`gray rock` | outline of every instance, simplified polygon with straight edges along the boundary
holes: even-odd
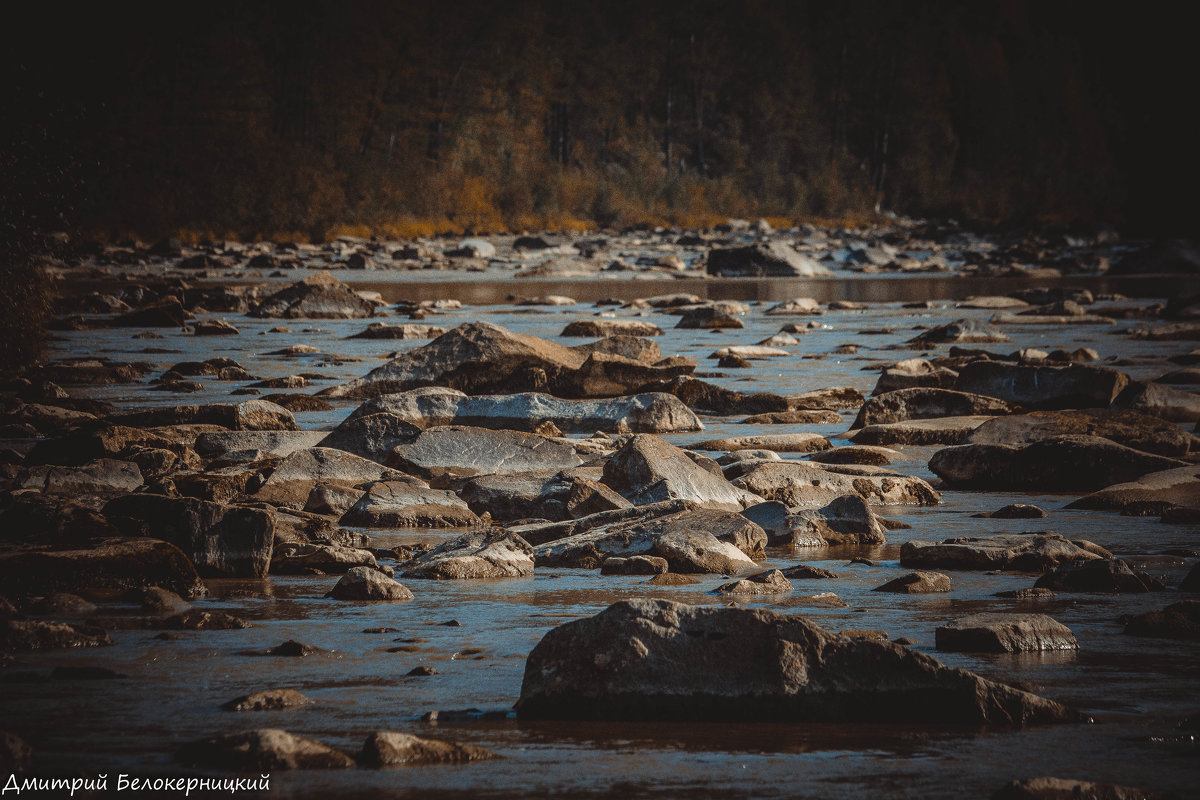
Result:
[[[286,408],[265,400],[253,399],[238,403],[223,403],[203,405],[187,405],[128,412],[110,416],[110,420],[119,425],[144,428],[159,426],[200,425],[218,425],[233,431],[295,431],[297,427],[294,417]]]
[[[646,556],[638,555],[626,558],[618,557],[610,557],[604,560],[600,566],[601,575],[653,575],[666,574],[670,568],[665,558],[654,556]]]
[[[899,389],[872,397],[863,404],[851,428],[859,428],[870,425],[886,424],[914,420],[935,419],[947,417],[997,416],[1018,413],[1020,408],[1011,403],[991,397],[943,388],[913,388]]]
[[[413,593],[406,587],[376,569],[359,565],[348,570],[328,594],[333,599],[348,601],[405,601],[413,599]]]
[[[229,459],[239,453],[254,453],[256,458],[283,458],[295,452],[318,445],[328,434],[322,431],[213,431],[199,434],[195,441],[195,450],[206,459],[220,460]]]
[[[471,532],[444,543],[418,557],[408,564],[402,576],[407,578],[454,579],[525,577],[533,575],[534,563],[534,549],[518,535],[500,530]]]
[[[338,769],[355,767],[355,760],[314,740],[294,735],[278,729],[259,729],[220,735],[187,744],[180,749],[176,757],[187,766],[221,770],[269,772],[292,769]]]
[[[920,541],[905,542],[901,547],[900,564],[907,567],[976,570],[1009,570],[1027,572],[1040,572],[1059,565],[1096,560],[1098,556],[1055,533],[1037,532],[1038,533],[1000,534],[985,538],[958,537],[945,540],[939,544]]]
[[[1112,406],[1116,409],[1125,409],[1141,412],[1175,422],[1195,422],[1200,420],[1200,396],[1190,392],[1172,388],[1158,383],[1148,382],[1131,382],[1114,400]]]
[[[802,509],[794,513],[789,513],[781,525],[775,525],[769,533],[771,545],[810,546],[815,538],[821,545],[886,544],[885,527],[881,521],[870,509],[865,499],[856,493],[837,497],[821,509]]]
[[[260,318],[306,319],[350,319],[372,317],[375,312],[375,303],[363,298],[326,271],[300,281],[269,296],[249,312],[249,316]]]
[[[662,517],[697,508],[696,503],[674,500],[640,506],[629,506],[621,508],[595,512],[578,518],[568,519],[561,522],[536,522],[510,526],[508,530],[520,536],[535,546],[607,526],[618,526]]]
[[[359,760],[364,765],[380,767],[384,766],[430,764],[456,764],[497,758],[496,753],[478,746],[418,737],[410,734],[393,732],[376,732],[369,735],[360,753]]]
[[[16,483],[19,488],[32,489],[48,494],[71,496],[91,495],[98,496],[109,496],[131,492],[143,485],[144,480],[138,465],[130,461],[103,458],[78,466],[37,465],[30,467],[19,476]]]
[[[851,433],[846,437],[857,444],[882,446],[889,445],[909,445],[920,446],[940,444],[953,445],[965,442],[976,429],[994,418],[989,416],[952,416],[935,419],[923,419],[883,424],[870,424]]]
[[[831,445],[828,439],[816,433],[791,433],[787,434],[770,434],[729,437],[704,441],[691,446],[698,450],[721,451],[753,450],[762,449],[774,452],[801,453],[817,452],[830,449]]]
[[[515,431],[500,431],[462,426],[446,426],[423,430],[411,444],[396,446],[388,460],[388,464],[411,474],[428,478],[440,476],[461,476],[520,473],[538,470],[565,469],[581,465],[583,461],[573,446],[561,440]]]
[[[775,595],[790,593],[794,588],[780,570],[774,569],[753,574],[741,579],[723,584],[716,589],[715,593],[742,596]]]
[[[1142,451],[1168,457],[1183,457],[1190,451],[1194,438],[1174,424],[1148,414],[1125,410],[1097,409],[1082,409],[1077,411],[1042,411],[995,418],[977,428],[968,438],[968,443],[1020,446],[1059,436],[1072,435],[1096,436]]]
[[[1127,375],[1111,368],[1077,365],[1063,367],[1041,366],[1026,366],[987,360],[970,362],[961,369],[955,390],[988,396],[1031,409],[1107,408],[1130,382]]]
[[[774,241],[742,247],[712,249],[707,256],[706,269],[709,274],[740,277],[811,277],[832,275],[829,269],[809,256],[800,253],[784,241]]]
[[[341,450],[383,464],[397,446],[412,443],[422,431],[419,427],[397,415],[389,413],[372,413],[361,415],[353,415],[345,420],[318,443],[319,447]]]
[[[891,580],[880,586],[876,587],[874,591],[895,593],[914,594],[944,593],[951,591],[951,578],[941,573],[926,571],[915,571]]]
[[[401,481],[379,481],[368,484],[366,493],[339,519],[342,525],[373,528],[394,528],[417,527],[421,528],[472,527],[482,524],[479,518],[454,492],[417,486]]]
[[[1191,507],[1200,506],[1200,467],[1188,466],[1145,474],[1135,480],[1108,486],[1072,502],[1066,507],[1082,509],[1118,511],[1133,504],[1150,503]]]
[[[353,568],[360,566],[374,568],[378,566],[375,556],[368,550],[337,545],[289,542],[276,545],[270,570],[274,574],[344,573]]]
[[[1200,600],[1185,600],[1170,605],[1162,609],[1135,616],[1126,625],[1124,632],[1130,635],[1183,640],[1200,640]]]
[[[854,474],[838,472],[805,462],[781,461],[752,463],[745,472],[731,481],[733,485],[766,499],[780,501],[790,508],[820,508],[847,494],[857,494],[872,503],[887,505],[935,505],[941,502],[940,495],[926,482],[919,478],[886,471],[878,474]]]
[[[676,499],[689,501],[705,507],[736,511],[758,502],[762,499],[733,485],[719,474],[715,475],[697,464],[682,451],[658,437],[650,434],[639,434],[632,437],[605,464],[603,482],[637,505]]]
[[[338,449],[322,447],[314,447],[292,453],[281,462],[254,495],[253,499],[296,510],[304,508],[313,489],[319,484],[352,487],[380,480],[405,480],[410,478],[395,470],[386,468],[375,462]]]
[[[1043,518],[1047,516],[1046,511],[1035,505],[1017,503],[1004,506],[995,511],[976,514],[971,516],[982,518],[1003,519],[1030,519]]]
[[[935,632],[936,645],[939,650],[954,651],[1006,653],[1078,650],[1078,643],[1068,627],[1046,615],[1030,614],[980,613],[961,618],[937,628]]]

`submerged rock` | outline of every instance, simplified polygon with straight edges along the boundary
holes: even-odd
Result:
[[[922,333],[910,340],[911,345],[927,346],[946,343],[992,343],[1007,342],[1011,340],[1000,330],[977,320],[969,319],[960,319],[931,329]]]
[[[418,737],[410,734],[394,732],[376,732],[369,735],[362,748],[359,759],[362,764],[370,766],[384,766],[426,764],[455,764],[497,758],[496,753],[478,746]]]
[[[241,696],[227,702],[222,706],[223,710],[240,712],[247,711],[274,711],[303,706],[313,702],[310,698],[293,689],[273,689]]]
[[[731,481],[734,486],[752,492],[764,499],[782,502],[790,508],[820,508],[847,494],[856,494],[872,503],[887,505],[938,505],[941,501],[940,495],[922,478],[884,471],[873,474],[841,472],[804,462],[778,461],[753,463],[740,475]],[[855,469],[868,470],[873,468],[863,467]]]
[[[832,635],[804,617],[753,609],[687,606],[669,601],[641,599],[616,603],[596,616],[560,625],[545,636],[529,655],[516,714],[523,719],[629,719],[826,721],[964,722],[1016,725],[1080,720],[1080,715],[1055,702],[987,680],[964,670],[948,668],[930,657],[897,644]]]
[[[954,445],[967,441],[973,432],[993,418],[989,416],[951,416],[933,419],[923,419],[881,424],[871,424],[850,433],[847,438],[857,444],[882,446],[891,445],[911,445],[920,446],[938,444]]]
[[[723,584],[714,591],[721,594],[740,596],[773,595],[785,594],[792,592],[794,588],[781,571],[774,569],[750,575],[744,578]]]
[[[184,745],[177,754],[178,760],[189,766],[221,770],[269,772],[292,769],[338,769],[355,767],[355,760],[317,741],[276,729],[258,729],[220,735]]]
[[[9,651],[24,651],[94,647],[112,645],[112,641],[102,629],[86,626],[75,626],[64,623],[39,620],[22,620],[10,619],[0,622],[0,652]]]
[[[1122,559],[1096,557],[1084,563],[1065,563],[1044,574],[1035,584],[1035,588],[1048,588],[1055,591],[1106,593],[1141,593],[1163,589],[1159,582],[1144,572],[1136,572]]]
[[[1008,653],[1077,650],[1078,645],[1070,629],[1048,616],[1041,614],[1020,614],[982,613],[968,616],[939,627],[935,631],[936,645],[939,650],[955,651]]]
[[[1000,534],[985,538],[959,537],[948,539],[939,544],[920,541],[905,542],[901,547],[900,564],[907,567],[931,567],[947,569],[982,570],[1008,570],[1028,572],[1041,572],[1055,566],[1097,560],[1099,556],[1075,544],[1059,534],[1048,532]]]
[[[1200,600],[1186,600],[1169,605],[1162,609],[1135,616],[1126,624],[1124,632],[1131,635],[1186,640],[1200,640]]]
[[[338,600],[353,601],[405,601],[413,599],[413,593],[406,587],[377,570],[370,567],[360,566],[348,570],[329,593],[328,596]]]
[[[336,545],[293,542],[285,542],[275,546],[270,571],[274,574],[283,574],[344,573],[355,567],[365,567],[376,568],[378,565],[375,557],[370,551],[358,548]]]

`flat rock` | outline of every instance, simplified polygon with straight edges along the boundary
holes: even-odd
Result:
[[[46,650],[105,646],[112,645],[112,641],[104,631],[98,628],[70,625],[65,623],[41,620],[22,620],[11,619],[0,621],[0,652]]]
[[[375,462],[338,449],[323,447],[314,447],[292,453],[281,462],[254,495],[255,500],[294,509],[303,509],[313,489],[319,484],[331,484],[347,486],[356,486],[380,480],[404,480],[405,476],[398,471],[384,467]]]
[[[385,766],[431,764],[456,764],[498,758],[496,754],[485,748],[473,745],[418,737],[410,734],[394,732],[375,732],[369,735],[362,748],[359,759],[362,764],[380,767]]]
[[[603,482],[637,505],[670,500],[685,500],[710,508],[738,511],[762,500],[750,492],[735,486],[721,476],[703,468],[680,449],[651,434],[637,434],[630,438],[604,465]]]
[[[1035,584],[1035,588],[1046,588],[1061,592],[1121,593],[1143,593],[1161,588],[1154,579],[1142,572],[1136,572],[1122,559],[1096,557],[1083,563],[1064,563],[1045,573]]]
[[[406,324],[392,324],[380,322],[370,323],[366,329],[347,338],[353,339],[396,340],[431,339],[446,333],[446,328],[432,325],[410,323]]]
[[[791,353],[780,348],[764,346],[748,345],[744,346],[728,346],[719,349],[710,354],[709,358],[716,359],[722,359],[734,356],[748,361],[784,357],[790,357]]]
[[[900,564],[907,567],[974,570],[1007,570],[1027,572],[1040,572],[1058,565],[1092,561],[1100,557],[1057,534],[1049,532],[1015,534],[998,534],[987,538],[959,537],[948,539],[939,544],[920,541],[905,542],[901,547]]]
[[[376,569],[370,567],[360,566],[349,569],[340,579],[328,595],[334,599],[348,601],[405,601],[413,599],[413,593],[404,586]]]
[[[1126,624],[1124,632],[1129,635],[1186,640],[1200,640],[1200,600],[1185,600],[1170,605],[1162,609],[1135,616]]]
[[[1043,518],[1047,516],[1046,512],[1036,505],[1016,503],[1004,506],[992,512],[983,512],[971,516],[981,518],[1004,519],[1030,519]]]
[[[1140,412],[1175,422],[1197,422],[1200,418],[1200,395],[1152,382],[1132,382],[1113,400],[1113,408],[1130,410]]]
[[[814,298],[808,297],[799,297],[776,304],[767,309],[765,313],[772,316],[809,315],[816,315],[823,314],[824,310]]]
[[[1011,341],[1001,330],[976,320],[970,319],[960,319],[925,331],[909,341],[910,345],[927,346],[948,343],[960,344],[969,343],[997,343]]]
[[[809,256],[800,253],[784,241],[774,241],[741,247],[712,249],[708,254],[705,268],[709,274],[737,277],[811,277],[832,275],[831,271],[822,264]]]
[[[355,567],[363,566],[374,568],[378,566],[375,556],[368,550],[340,545],[293,542],[285,542],[277,545],[274,550],[270,571],[274,574],[283,574],[344,573]]]
[[[884,505],[938,505],[942,498],[928,483],[917,477],[888,473],[877,475],[855,475],[836,472],[814,464],[790,461],[752,463],[743,474],[731,481],[733,485],[767,500],[777,500],[792,508],[819,508],[846,494],[857,494],[869,502]]]
[[[643,336],[661,336],[664,332],[660,327],[651,323],[639,320],[617,319],[593,319],[591,320],[579,320],[569,323],[559,335],[565,337],[585,337],[594,338],[618,335]]]
[[[175,426],[184,425],[217,425],[230,430],[241,431],[296,431],[297,427],[294,417],[287,409],[262,399],[253,399],[237,403],[221,403],[202,405],[185,405],[128,412],[110,416],[110,420],[116,424],[135,427]]]
[[[260,318],[305,319],[345,319],[366,318],[374,315],[376,305],[353,291],[326,271],[300,281],[267,297],[249,312],[249,316]]]
[[[518,473],[538,470],[565,469],[581,465],[583,461],[572,445],[562,440],[516,431],[501,431],[463,426],[444,426],[423,430],[411,444],[396,446],[387,463],[407,473],[427,478],[442,476],[462,476]]]
[[[272,689],[253,693],[235,698],[223,704],[222,709],[229,711],[274,711],[303,706],[313,702],[310,698],[293,689]]]
[[[1027,366],[988,360],[973,361],[961,368],[954,388],[959,391],[988,396],[1030,409],[1060,409],[1107,408],[1129,383],[1129,377],[1113,368],[1079,365],[1061,367],[1045,366]]]
[[[643,385],[637,390],[643,392],[667,392],[677,397],[690,408],[701,412],[721,415],[766,413],[787,411],[790,407],[789,399],[779,395],[765,392],[753,393],[738,392],[688,376],[679,376],[666,381],[658,381]]]
[[[702,329],[709,330],[732,329],[740,329],[744,327],[744,323],[735,315],[714,306],[700,306],[688,310],[682,313],[675,327],[679,329]]]
[[[181,747],[176,757],[185,765],[211,769],[247,772],[257,771],[265,773],[293,769],[342,769],[355,767],[355,760],[314,740],[294,735],[278,729],[258,729],[220,735],[190,743]]]
[[[785,594],[792,592],[794,588],[781,571],[777,569],[773,569],[750,575],[744,578],[723,584],[714,591],[720,594],[742,596],[771,595]]]
[[[500,530],[471,532],[444,543],[421,555],[406,566],[402,576],[410,578],[457,579],[520,577],[532,576],[534,567],[534,548],[518,535]]]
[[[935,632],[936,647],[940,650],[953,651],[1007,653],[1079,650],[1075,637],[1068,627],[1043,614],[980,613],[961,618],[937,628]]]
[[[968,443],[1022,446],[1058,436],[1077,435],[1101,437],[1128,447],[1162,456],[1178,458],[1188,454],[1194,438],[1174,424],[1147,414],[1128,410],[1082,409],[1075,411],[1036,411],[1029,414],[1017,414],[995,418],[976,429],[968,438]]]
[[[641,599],[617,603],[593,617],[567,623],[549,632],[528,656],[517,713],[521,719],[697,720],[929,722],[965,722],[1016,725],[1027,723],[1078,720],[1081,716],[1059,704],[943,665],[926,655],[894,643],[834,636],[803,616],[777,614],[767,610],[685,605],[669,601]]]
[[[44,596],[57,591],[79,592],[88,589],[129,590],[160,586],[185,597],[195,597],[205,594],[206,590],[189,558],[176,545],[150,538],[110,538],[91,540],[88,545],[62,549],[32,549],[0,553],[0,584],[9,598]]]
[[[799,453],[810,453],[829,449],[831,445],[828,439],[816,433],[790,433],[788,434],[769,434],[746,436],[739,436],[708,440],[692,445],[693,449],[713,451],[729,451],[762,449],[776,452]]]
[[[667,573],[669,569],[668,563],[665,559],[655,556],[633,556],[628,558],[618,557],[611,557],[604,560],[600,566],[601,575],[658,575]]]
[[[857,444],[868,445],[912,445],[917,446],[941,444],[961,444],[979,427],[994,418],[990,416],[951,416],[934,419],[917,419],[900,422],[867,425],[848,434],[847,438]]]
[[[819,464],[839,464],[885,466],[896,460],[902,460],[906,458],[904,454],[896,450],[880,446],[864,445],[854,445],[833,448],[828,450],[811,454],[808,460]]]
[[[221,460],[237,458],[241,454],[253,454],[248,460],[263,458],[284,458],[295,452],[318,445],[328,434],[322,431],[214,431],[199,434],[195,439],[195,451],[206,459]]]
[[[377,481],[368,485],[365,494],[338,520],[342,525],[373,528],[402,528],[406,527],[443,528],[473,527],[481,524],[479,517],[454,492],[417,486],[401,481]]]
[[[870,425],[885,424],[914,420],[938,419],[947,417],[996,416],[1018,413],[1020,408],[1011,403],[983,395],[942,388],[918,387],[895,390],[874,396],[863,404],[851,429]]]
[[[753,415],[741,420],[741,424],[761,425],[766,424],[835,424],[841,422],[841,417],[836,411],[820,409],[798,409],[780,412],[773,412]]]
[[[1132,504],[1149,503],[1168,504],[1191,507],[1200,506],[1200,467],[1188,466],[1147,473],[1133,480],[1108,486],[1069,503],[1068,508],[1119,511]]]
[[[915,571],[889,581],[875,588],[874,591],[895,593],[914,594],[944,593],[951,591],[951,578],[941,573],[926,571]]]
[[[104,458],[77,466],[34,465],[28,468],[16,479],[16,487],[26,489],[32,489],[48,494],[71,496],[89,495],[109,496],[131,492],[144,484],[143,476],[137,464],[130,461]]]

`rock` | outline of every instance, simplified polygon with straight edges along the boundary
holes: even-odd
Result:
[[[787,396],[789,409],[812,410],[818,409],[831,410],[858,408],[862,406],[866,399],[858,390],[852,387],[828,387],[825,388]]]
[[[401,481],[378,481],[368,485],[366,493],[339,520],[342,525],[373,528],[434,527],[473,527],[482,523],[479,518],[454,492],[417,486]]]
[[[1200,640],[1200,600],[1185,600],[1170,605],[1160,610],[1150,612],[1133,617],[1126,625],[1124,632],[1131,635],[1186,640]]]
[[[1008,296],[972,296],[955,304],[955,308],[980,309],[1014,309],[1027,308],[1030,304],[1024,300]]]
[[[862,445],[910,445],[919,446],[939,444],[955,445],[966,441],[977,428],[994,418],[989,416],[952,416],[935,419],[919,419],[893,423],[868,425],[847,435],[849,440]]]
[[[729,451],[763,449],[775,452],[806,453],[828,450],[831,446],[829,440],[819,434],[805,433],[792,433],[790,434],[771,434],[751,436],[738,436],[704,441],[693,445],[694,449],[714,451]]]
[[[869,502],[884,505],[938,505],[941,501],[940,495],[926,482],[920,478],[887,472],[876,474],[846,474],[805,462],[781,461],[752,463],[742,474],[731,481],[734,486],[755,494],[764,499],[780,501],[790,508],[820,508],[847,494],[857,494]],[[867,470],[875,468],[861,467],[853,469]]]
[[[6,731],[0,731],[0,769],[11,774],[19,774],[30,769],[33,759],[33,749],[21,738]]]
[[[906,458],[901,452],[886,447],[865,445],[853,445],[840,447],[812,454],[808,460],[819,464],[837,464],[885,466],[894,460]]]
[[[943,388],[916,387],[891,391],[872,397],[863,404],[851,428],[859,428],[871,425],[887,424],[913,420],[938,419],[948,417],[991,417],[1019,413],[1020,408],[1008,402],[991,397]]]
[[[754,346],[728,346],[719,349],[710,354],[709,359],[720,359],[732,356],[747,360],[763,360],[771,358],[786,357],[792,355],[787,351],[776,347]]]
[[[1179,591],[1193,593],[1200,593],[1200,563],[1197,563],[1187,575],[1179,587]]]
[[[420,433],[420,428],[396,415],[389,413],[374,413],[360,416],[353,415],[345,420],[317,445],[321,447],[337,449],[380,463],[385,463],[395,448],[401,445],[412,443]]]
[[[1124,560],[1095,557],[1083,563],[1064,563],[1045,573],[1035,584],[1035,588],[1048,588],[1054,591],[1108,593],[1143,593],[1161,588],[1154,579],[1144,573],[1135,573]]]
[[[177,297],[168,297],[141,306],[118,316],[109,322],[109,326],[121,328],[130,327],[153,328],[183,328],[186,322],[194,316],[184,308]]]
[[[650,339],[624,334],[613,334],[597,340],[573,346],[572,350],[585,355],[597,353],[622,356],[627,359],[649,365],[655,365],[660,362],[677,364],[690,363],[690,359],[684,359],[680,357],[664,358],[658,345]]]
[[[199,434],[195,440],[195,451],[205,458],[220,461],[236,460],[241,454],[254,455],[250,460],[261,458],[283,458],[297,451],[318,445],[329,434],[321,431],[214,431]]]
[[[968,444],[941,449],[929,461],[930,469],[949,485],[997,489],[1075,492],[1089,492],[1117,483],[1129,481],[1150,473],[1183,466],[1183,462],[1146,453],[1094,436],[1061,436],[1037,441],[1021,448],[1000,444]]]
[[[812,579],[833,579],[840,578],[840,575],[829,570],[809,565],[801,564],[782,570],[784,576],[792,580],[801,579],[807,580]]]
[[[662,557],[637,555],[628,558],[618,557],[610,557],[604,560],[600,566],[601,575],[657,575],[666,574],[669,569],[668,562]]]
[[[700,583],[700,581],[687,575],[682,575],[668,572],[663,574],[657,575],[645,582],[647,585],[662,586],[674,586],[695,585]]]
[[[1080,365],[1062,367],[1042,366],[1026,366],[987,360],[970,362],[961,369],[954,388],[958,391],[984,395],[1032,409],[1056,409],[1107,408],[1130,382],[1128,376],[1111,368]]]
[[[70,549],[28,549],[0,553],[0,584],[8,596],[15,598],[42,596],[58,591],[101,589],[125,590],[161,586],[186,597],[201,596],[206,591],[191,561],[177,546],[159,540],[142,538],[127,539],[110,538],[93,540],[87,546]]]
[[[815,538],[819,545],[886,544],[885,528],[880,519],[869,508],[865,499],[856,493],[837,497],[821,509],[802,509],[795,513],[789,513],[781,525],[777,525],[768,531],[770,545],[810,546]]]
[[[565,433],[591,433],[597,431],[616,433],[666,433],[701,430],[703,426],[695,414],[673,395],[659,392],[633,395],[603,400],[567,400],[540,393],[521,393],[509,395],[487,395],[470,397],[448,389],[439,394],[429,388],[395,395],[387,395],[367,401],[343,425],[374,409],[394,415],[419,428],[453,425],[531,432],[548,421]]]
[[[679,329],[706,329],[710,330],[727,329],[740,329],[744,327],[744,323],[735,316],[712,306],[699,306],[683,313],[675,327]]]
[[[766,534],[759,526],[733,512],[698,509],[645,520],[638,520],[602,526],[543,544],[534,550],[534,557],[539,564],[548,567],[571,567],[594,569],[613,556],[627,558],[640,555],[656,556],[667,560],[670,571],[677,573],[711,573],[734,574],[756,566],[747,551],[760,557],[767,541]]]
[[[350,319],[372,317],[375,312],[375,304],[357,294],[326,271],[300,281],[269,296],[249,312],[249,316],[260,318],[306,319]]]
[[[482,747],[419,737],[409,734],[393,732],[376,732],[369,735],[358,758],[362,764],[370,766],[384,766],[426,764],[455,764],[497,758],[496,754]]]
[[[958,377],[957,371],[944,367],[938,367],[923,359],[908,359],[883,369],[871,395],[878,396],[893,391],[912,388],[933,388],[952,389]]]
[[[193,335],[198,336],[212,336],[237,335],[241,333],[235,326],[223,319],[211,319],[207,320],[199,321],[191,328]]]
[[[0,652],[11,651],[25,651],[92,647],[112,645],[112,641],[104,631],[98,628],[69,625],[65,623],[36,620],[11,620],[0,621]]]
[[[937,628],[935,632],[936,645],[939,650],[969,652],[1009,653],[1054,651],[1079,649],[1074,636],[1068,627],[1046,615],[1030,614],[980,613],[961,618]]]
[[[329,652],[322,648],[310,645],[294,640],[288,640],[275,647],[260,653],[249,653],[253,655],[262,655],[295,658],[301,658]]]
[[[1195,422],[1200,420],[1200,395],[1151,382],[1131,382],[1114,400],[1111,406],[1115,409],[1127,409],[1140,412],[1175,422]]]
[[[731,277],[806,277],[825,276],[833,274],[828,268],[806,255],[800,253],[783,241],[773,241],[768,243],[757,243],[751,246],[712,249],[707,255],[706,269],[709,274]]]
[[[909,344],[924,347],[947,343],[963,344],[968,343],[998,343],[1011,341],[1002,331],[976,320],[961,319],[928,330],[909,340]]]
[[[718,474],[713,474],[697,464],[682,451],[658,437],[650,434],[636,434],[605,463],[603,482],[637,505],[676,499],[691,501],[706,507],[737,511],[761,500],[748,492],[735,487]]]
[[[684,402],[688,407],[702,412],[720,415],[780,412],[789,410],[789,399],[776,394],[766,393],[743,393],[730,390],[690,377],[681,376],[668,381],[658,381],[640,386],[638,391],[649,392],[669,392]]]
[[[776,595],[790,593],[794,588],[780,570],[774,569],[753,574],[744,578],[723,584],[716,589],[716,593],[741,596],[770,595]]]
[[[1042,411],[995,418],[976,429],[968,438],[969,443],[1021,446],[1057,436],[1070,435],[1098,436],[1138,450],[1163,456],[1178,458],[1190,452],[1193,438],[1173,424],[1147,414],[1124,410],[1098,409],[1082,409],[1077,411]]]
[[[820,304],[812,297],[798,297],[775,305],[767,309],[766,314],[774,316],[783,315],[816,315],[825,313]]]
[[[951,591],[951,578],[941,573],[926,571],[915,571],[889,581],[882,585],[875,588],[874,591],[910,594],[944,593]]]
[[[995,511],[972,515],[973,517],[999,519],[1030,519],[1043,518],[1047,516],[1044,510],[1034,505],[1017,503],[1006,505]]]
[[[377,568],[378,564],[373,553],[364,549],[337,545],[294,542],[282,542],[275,547],[270,572],[274,574],[283,574],[344,573],[353,568],[359,566]]]
[[[1157,794],[1138,788],[1116,785],[1050,777],[1038,777],[1017,781],[1013,781],[991,795],[991,800],[1156,800]]]
[[[1119,511],[1128,506],[1141,503],[1154,503],[1166,505],[1200,506],[1200,467],[1188,466],[1145,474],[1132,481],[1111,485],[1069,503],[1068,508],[1098,510]]]
[[[112,459],[98,459],[80,466],[63,466],[39,465],[30,467],[18,477],[16,483],[19,488],[32,489],[48,494],[72,496],[90,495],[109,496],[131,492],[143,485],[143,475],[134,462]]]
[[[380,322],[370,323],[366,329],[347,338],[352,339],[395,340],[432,339],[446,333],[446,329],[442,327],[423,324],[392,324]]]
[[[396,446],[386,463],[407,473],[428,478],[450,475],[459,476],[518,473],[538,470],[565,469],[581,465],[583,461],[573,446],[564,441],[516,431],[501,431],[463,426],[433,427],[421,432],[412,443]]]
[[[174,592],[156,586],[152,586],[142,590],[135,590],[130,593],[135,601],[139,603],[142,611],[158,615],[171,615],[183,612],[190,609],[191,605]]]
[[[291,412],[281,406],[259,399],[254,399],[235,404],[188,405],[131,412],[114,415],[109,418],[117,424],[138,427],[194,425],[216,425],[235,431],[294,431],[298,428]]]
[[[633,508],[633,504],[604,484],[585,478],[574,478],[570,484],[570,490],[563,508],[568,518],[580,519],[600,512]]]
[[[403,585],[388,577],[378,570],[368,567],[360,566],[349,569],[327,595],[334,599],[346,601],[405,601],[413,599],[413,593]]]
[[[638,336],[660,336],[665,332],[658,326],[648,322],[638,320],[618,319],[593,319],[591,320],[578,320],[568,324],[559,335],[565,337],[584,337],[595,338],[619,335]]]
[[[444,543],[421,555],[408,564],[402,576],[409,578],[453,579],[527,577],[534,573],[534,549],[518,535],[500,530],[471,532]]]
[[[1126,255],[1110,269],[1109,274],[1118,275],[1149,274],[1190,274],[1200,272],[1200,253],[1194,243],[1186,240],[1179,239],[1157,242],[1143,249]]]
[[[275,711],[303,706],[313,702],[310,698],[293,689],[273,689],[241,696],[229,701],[222,705],[223,710],[240,712],[249,711]]]
[[[1026,600],[1039,600],[1052,598],[1057,596],[1055,592],[1049,589],[1043,588],[1025,588],[1021,589],[998,592],[993,596],[1011,599]]]
[[[60,592],[56,592],[44,597],[29,607],[29,612],[36,615],[49,616],[81,616],[94,613],[97,609],[96,605],[75,594]]]
[[[669,601],[641,599],[616,603],[594,617],[566,623],[548,633],[529,655],[516,714],[522,719],[698,720],[922,722],[1008,724],[1078,720],[1081,716],[1059,704],[941,664],[933,658],[895,643],[836,637],[802,616],[782,615],[762,609],[687,606]]]
[[[254,495],[255,500],[293,509],[301,509],[306,505],[309,495],[318,484],[356,486],[380,480],[405,480],[405,474],[384,467],[375,462],[337,449],[322,447],[313,447],[294,452],[283,460]]]
[[[517,534],[533,545],[542,544],[607,526],[618,526],[646,521],[697,508],[695,503],[676,500],[638,506],[629,505],[623,508],[594,512],[576,519],[569,519],[558,522],[535,522],[510,526],[506,529]]]
[[[999,534],[984,538],[958,537],[945,540],[939,544],[920,541],[905,542],[901,547],[900,564],[905,567],[978,570],[1006,570],[1028,572],[1039,572],[1064,564],[1071,564],[1096,560],[1097,556],[1056,533],[1038,532],[1039,533]]]
[[[192,609],[168,617],[161,622],[162,627],[171,630],[188,630],[195,631],[244,629],[250,627],[249,623],[242,619],[223,611],[212,611]]]
[[[608,488],[591,480],[584,475],[598,478],[600,471],[594,467],[586,470],[542,470],[511,475],[505,474],[485,475],[469,480],[458,489],[458,496],[478,515],[488,514],[494,521],[506,521],[535,518],[559,521],[569,518],[567,507],[573,491],[578,489],[577,502],[586,503],[586,485],[590,484],[603,492],[605,498],[614,498],[616,503],[607,503],[597,495],[592,497],[597,511],[633,505]]]
[[[832,410],[816,410],[798,409],[795,410],[752,415],[742,420],[740,424],[750,424],[754,425],[769,424],[835,424],[841,422],[841,416]]]
[[[177,754],[178,759],[187,766],[219,770],[268,773],[287,769],[338,769],[355,767],[355,760],[314,740],[294,735],[278,729],[257,729],[216,736],[184,745]]]

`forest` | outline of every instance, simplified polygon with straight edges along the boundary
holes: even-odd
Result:
[[[32,24],[9,27],[5,51],[8,120],[0,139],[4,218],[11,231],[71,229],[102,239],[162,236],[321,239],[348,232],[390,235],[667,224],[699,228],[732,216],[855,221],[881,211],[947,217],[978,224],[1084,223],[1173,232],[1192,223],[1180,197],[1190,190],[1196,159],[1176,115],[1177,81],[1192,72],[1181,35],[1150,3],[1131,18],[1115,18],[1080,3],[762,0],[674,3],[625,0],[458,0],[454,2],[358,0],[350,3],[48,4]]]

